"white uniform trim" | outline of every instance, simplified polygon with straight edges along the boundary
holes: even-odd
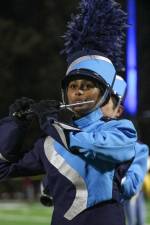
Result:
[[[118,75],[116,75],[116,80],[123,80],[124,81],[122,77]]]
[[[73,183],[76,189],[76,193],[75,198],[71,206],[67,211],[64,216],[66,219],[71,220],[81,212],[86,209],[87,205],[87,200],[88,194],[86,185],[83,179],[65,160],[61,155],[56,152],[54,145],[54,139],[49,136],[48,136],[45,141],[44,144],[44,148],[45,154],[47,158],[52,165],[59,170],[59,172],[63,175]]]
[[[67,143],[65,135],[63,130],[74,131],[80,131],[80,129],[66,124],[56,121],[54,121],[53,125],[57,131],[59,135],[59,137],[60,137],[62,142],[67,149],[69,149]]]
[[[9,161],[0,153],[0,159],[6,161],[10,162]]]
[[[112,62],[107,58],[102,56],[96,55],[89,55],[87,56],[83,56],[77,59],[71,63],[66,73],[66,75],[68,75],[70,71],[71,71],[73,66],[83,61],[88,60],[96,59],[97,60],[102,60],[112,64]]]
[[[80,131],[80,129],[70,125],[56,121],[54,121],[54,124],[56,124],[60,127],[66,130],[73,131]]]
[[[65,135],[62,129],[58,124],[54,123],[53,125],[57,131],[62,141],[62,142],[67,149],[68,149],[68,147]]]

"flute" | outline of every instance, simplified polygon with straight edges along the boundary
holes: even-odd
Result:
[[[93,100],[89,100],[89,101],[75,102],[77,103],[67,104],[62,104],[60,105],[60,109],[69,108],[74,106],[78,106],[86,104],[92,103],[95,101]]]
[[[87,100],[89,101],[75,102],[77,103],[67,104],[63,104],[61,103],[59,107],[61,111],[61,109],[69,108],[74,106],[78,106],[86,104],[89,104],[94,102],[94,100]],[[25,111],[15,112],[11,115],[16,116],[20,117],[28,114],[34,113],[35,112],[30,109],[29,109]]]

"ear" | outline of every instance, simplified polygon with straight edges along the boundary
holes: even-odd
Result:
[[[117,118],[121,117],[122,113],[123,115],[124,107],[121,105],[119,105],[117,109],[116,116]]]

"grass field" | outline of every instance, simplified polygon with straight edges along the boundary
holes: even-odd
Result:
[[[0,203],[0,225],[49,225],[52,211],[52,208],[48,208],[43,206],[39,203],[18,203],[13,202],[9,203]]]
[[[7,202],[3,203],[0,203],[0,225],[49,225],[52,212],[52,208],[43,207],[40,203],[17,203],[13,202],[5,203]],[[147,207],[147,214],[146,225],[150,225],[150,216],[148,212],[150,212],[150,201],[146,203]]]

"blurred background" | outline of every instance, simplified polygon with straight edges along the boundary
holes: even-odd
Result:
[[[66,30],[67,21],[70,21],[70,15],[75,12],[79,0],[6,0],[0,2],[0,105],[0,117],[8,116],[8,110],[10,105],[14,100],[23,96],[31,97],[37,101],[44,99],[61,99],[60,86],[60,82],[65,73],[67,64],[65,58],[60,52],[63,48],[63,35]],[[129,93],[125,108],[126,112],[126,116],[130,118],[134,123],[138,130],[140,140],[150,146],[150,74],[150,43],[149,39],[150,35],[150,0],[118,0],[126,11],[130,13],[131,18],[129,18],[131,25],[134,29],[135,38],[131,44],[128,32],[127,37],[124,60],[126,68],[122,75],[128,82],[128,86],[133,90],[136,95]],[[8,199],[26,199],[30,201],[39,199],[41,177],[36,178],[31,178],[19,179],[7,182],[3,182],[0,186],[0,201]],[[26,141],[27,146],[31,146],[38,133],[36,125],[31,128],[31,135]],[[132,79],[132,71],[130,74],[130,61],[135,57],[135,70],[134,79]],[[134,44],[135,55],[129,55]]]

